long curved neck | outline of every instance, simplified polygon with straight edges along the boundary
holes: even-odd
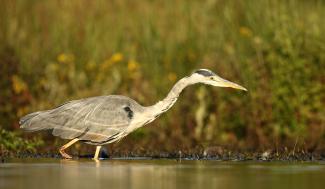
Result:
[[[177,100],[179,96],[183,89],[189,85],[193,84],[193,83],[189,77],[184,77],[175,84],[168,94],[163,100],[158,102],[152,106],[148,107],[152,114],[156,117],[165,112],[172,107]]]

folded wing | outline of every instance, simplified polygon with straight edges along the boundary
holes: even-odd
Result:
[[[117,96],[103,96],[101,97],[96,97],[72,101],[71,101],[51,110],[43,111],[30,114],[22,118],[20,122],[22,128],[31,131],[50,129],[53,129],[53,135],[58,136],[64,139],[71,139],[76,138],[94,143],[106,142],[118,138],[118,136],[125,135],[125,129],[129,126],[133,116],[130,117],[130,110],[132,113],[132,100],[125,97]]]

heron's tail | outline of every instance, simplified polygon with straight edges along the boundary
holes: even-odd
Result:
[[[44,117],[40,115],[46,112],[42,111],[38,111],[40,112],[35,112],[27,115],[21,118],[19,121],[20,128],[24,129],[24,130],[32,132],[35,131],[46,129],[40,121],[41,117]]]

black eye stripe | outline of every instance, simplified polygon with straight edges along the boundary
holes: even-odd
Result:
[[[199,70],[195,71],[195,73],[205,76],[212,76],[216,75],[212,72],[208,70]]]

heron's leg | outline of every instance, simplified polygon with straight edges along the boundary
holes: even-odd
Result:
[[[65,152],[64,150],[69,147],[80,139],[76,138],[72,140],[66,144],[62,146],[59,150],[60,154],[65,158],[67,159],[71,159],[72,157],[66,153]]]
[[[95,154],[93,159],[96,160],[98,160],[99,153],[102,146],[96,146],[96,149]]]

